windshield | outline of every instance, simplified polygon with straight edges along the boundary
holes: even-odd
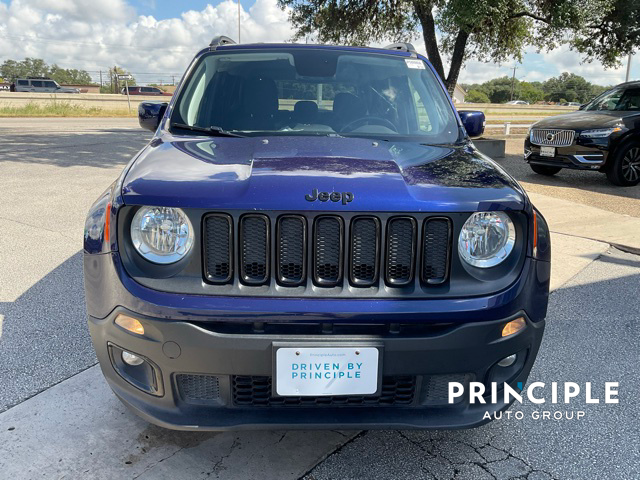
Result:
[[[334,135],[385,138],[400,136],[414,136],[424,143],[454,143],[458,138],[458,126],[453,109],[431,70],[419,59],[383,54],[368,54],[331,50],[306,48],[232,52],[219,51],[203,56],[187,80],[177,101],[171,120],[172,125],[181,124],[206,129],[212,127],[244,135]]]
[[[591,111],[595,110],[614,111],[636,111],[640,110],[640,85],[639,87],[623,88],[616,89],[606,92],[591,102],[585,109]]]

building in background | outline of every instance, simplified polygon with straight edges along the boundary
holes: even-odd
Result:
[[[454,103],[464,103],[466,92],[459,84],[456,84],[452,98]]]

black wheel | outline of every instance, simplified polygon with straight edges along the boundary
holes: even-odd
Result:
[[[536,173],[547,176],[551,176],[557,174],[561,169],[561,167],[554,167],[541,165],[531,164],[530,166],[532,170]]]
[[[614,153],[613,162],[606,171],[607,177],[611,183],[620,186],[634,186],[640,184],[640,144],[636,142],[632,142],[624,145]]]

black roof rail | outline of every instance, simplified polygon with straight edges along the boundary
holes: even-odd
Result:
[[[217,36],[213,38],[210,44],[210,50],[214,50],[219,46],[237,44],[234,40],[229,37],[222,35],[221,36]]]
[[[407,52],[412,54],[412,56],[417,56],[417,52],[414,46],[410,43],[396,43],[385,46],[384,49],[395,50]]]

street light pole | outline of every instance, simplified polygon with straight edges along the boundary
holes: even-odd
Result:
[[[628,57],[628,62],[627,66],[625,82],[629,82],[630,78],[631,64],[632,54],[630,53]]]
[[[238,43],[241,43],[241,5],[240,0],[238,0]]]

